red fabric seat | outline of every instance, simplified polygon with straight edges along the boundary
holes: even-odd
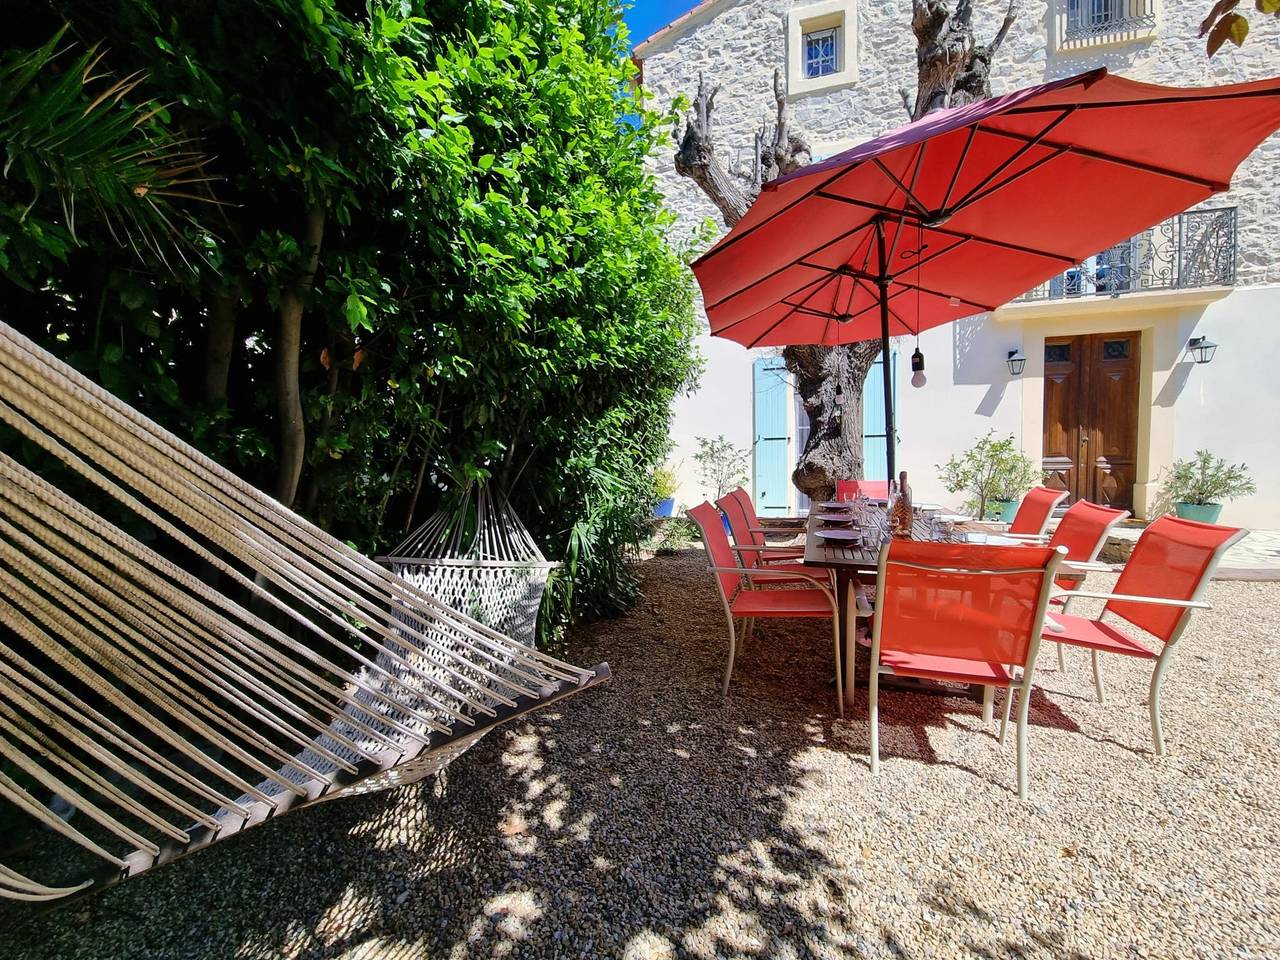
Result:
[[[911,654],[898,651],[882,651],[880,663],[884,666],[890,667],[895,675],[910,676],[938,680],[982,684],[1007,685],[1012,678],[1008,670],[1001,664],[967,659],[923,654]]]
[[[1106,652],[1117,653],[1154,660],[1158,655],[1145,647],[1111,624],[1100,620],[1093,620],[1083,617],[1054,612],[1051,619],[1065,628],[1061,633],[1047,628],[1042,635],[1045,639]]]
[[[741,591],[729,606],[734,617],[832,617],[832,605],[825,591],[813,589],[792,590]]]

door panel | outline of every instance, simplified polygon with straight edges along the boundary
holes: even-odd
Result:
[[[1136,479],[1138,391],[1140,333],[1127,333],[1047,338],[1045,344],[1043,467],[1048,473],[1047,485],[1068,491],[1070,501],[1086,499],[1109,506],[1128,509],[1132,507],[1132,489]]]
[[[1047,486],[1068,491],[1071,501],[1085,496],[1080,488],[1081,473],[1078,467],[1080,428],[1079,403],[1081,380],[1079,338],[1052,338],[1045,341],[1043,468],[1048,474]]]
[[[1090,474],[1091,501],[1112,507],[1130,509],[1132,505],[1132,489],[1136,479],[1138,379],[1139,375],[1138,354],[1140,339],[1137,333],[1094,335],[1089,338],[1088,349],[1090,356],[1088,411],[1088,462]]]

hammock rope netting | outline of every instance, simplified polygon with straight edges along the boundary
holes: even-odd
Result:
[[[535,641],[538,613],[549,576],[560,564],[547,561],[530,534],[504,496],[481,484],[468,484],[457,496],[447,499],[443,506],[382,560],[401,576],[429,595],[504,634],[531,646]]]
[[[312,802],[413,782],[438,770],[499,723],[609,678],[607,664],[587,671],[556,659],[532,646],[538,605],[550,566],[506,505],[480,490],[467,529],[483,530],[479,545],[456,556],[411,556],[415,544],[426,549],[435,517],[395,552],[405,580],[304,520],[146,418],[0,322],[0,423],[22,439],[23,456],[73,490],[58,487],[0,449],[0,799],[78,848],[77,877],[43,881],[0,863],[0,898],[54,900],[124,879]],[[115,523],[80,502],[91,486],[121,508]],[[481,572],[482,586],[438,570]]]

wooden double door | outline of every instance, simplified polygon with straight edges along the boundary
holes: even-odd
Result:
[[[1083,499],[1108,506],[1131,510],[1137,470],[1140,333],[1132,332],[1045,338],[1043,469],[1048,473],[1047,485],[1068,491],[1068,502]]]

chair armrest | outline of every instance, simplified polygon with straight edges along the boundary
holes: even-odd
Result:
[[[736,551],[743,552],[752,552],[759,553],[766,552],[775,553],[781,551],[795,551],[797,555],[802,554],[804,549],[803,545],[798,544],[793,546],[783,545],[741,545],[743,546],[733,545],[731,548]]]
[[[1063,560],[1060,568],[1070,568],[1070,572],[1097,572],[1118,573],[1123,571],[1123,565],[1109,564],[1093,561],[1079,561]]]
[[[737,574],[751,579],[757,576],[766,575],[770,577],[770,582],[777,582],[777,578],[788,578],[800,581],[807,581],[812,583],[830,596],[831,592],[830,586],[831,582],[829,572],[824,575],[812,575],[796,571],[778,571],[767,568],[713,567],[709,568],[712,573],[722,573]]]
[[[1204,601],[1181,600],[1170,598],[1152,597],[1077,590],[1058,590],[1053,592],[1053,596],[1099,599],[1111,601],[1135,602],[1195,609],[1213,610],[1212,604]]]

